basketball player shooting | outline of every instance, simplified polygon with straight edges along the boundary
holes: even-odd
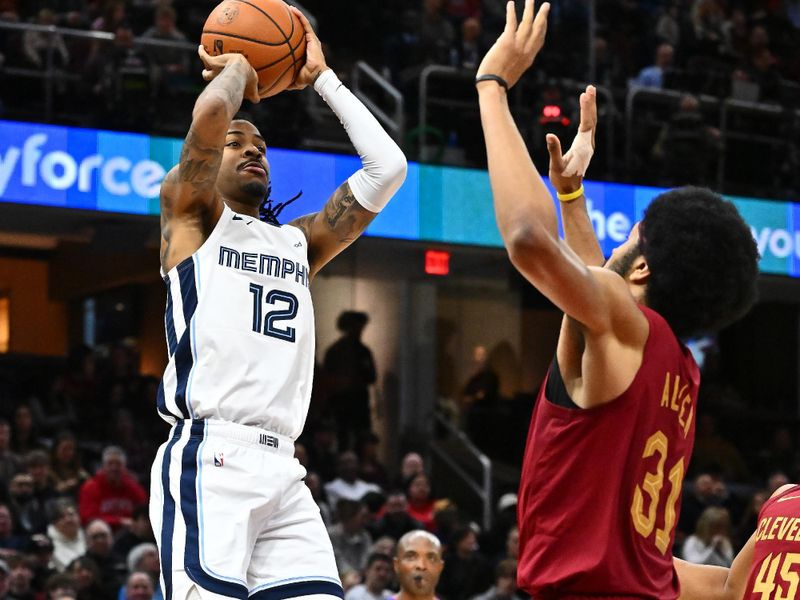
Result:
[[[173,426],[168,440],[159,450],[152,471],[151,517],[160,551],[164,600],[233,598],[259,600],[310,597],[344,597],[331,545],[316,505],[303,482],[305,471],[294,458],[294,441],[301,433],[309,406],[314,358],[314,323],[309,284],[322,267],[356,239],[402,184],[406,170],[405,156],[368,111],[327,67],[319,42],[307,19],[295,10],[306,31],[307,57],[293,87],[313,86],[340,119],[365,165],[334,192],[321,211],[280,226],[269,199],[270,175],[265,138],[251,122],[234,118],[244,98],[259,101],[256,70],[237,53],[211,57],[200,49],[208,85],[197,100],[178,165],[167,174],[161,189],[161,269],[168,291],[165,324],[170,359],[159,389],[158,412]]]
[[[508,2],[506,28],[483,60],[476,79],[497,222],[511,261],[524,277],[566,314],[555,357],[534,408],[523,464],[518,511],[520,533],[519,586],[537,599],[594,597],[675,600],[680,592],[671,552],[680,505],[681,485],[693,445],[699,370],[682,339],[720,329],[743,315],[755,300],[758,252],[750,231],[733,206],[708,190],[682,187],[655,198],[627,239],[602,266],[586,265],[598,256],[587,246],[584,258],[571,248],[568,219],[564,219],[567,241],[559,239],[555,206],[530,157],[509,110],[507,92],[529,68],[544,44],[549,6],[546,2],[536,14],[532,0],[528,0],[518,24],[514,2]],[[582,201],[584,168],[552,179],[561,202]],[[552,156],[564,160],[553,139],[547,140]]]

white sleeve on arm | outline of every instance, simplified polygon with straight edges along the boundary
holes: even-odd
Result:
[[[400,187],[405,179],[407,166],[406,159],[402,151],[363,104],[344,86],[333,71],[329,69],[320,75],[314,85],[315,89],[339,118],[361,159],[363,167],[347,180],[356,199],[363,207],[372,212],[379,213],[385,206]]]

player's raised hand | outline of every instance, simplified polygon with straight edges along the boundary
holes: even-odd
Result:
[[[287,89],[294,90],[298,90],[314,84],[319,75],[328,68],[322,49],[321,43],[305,15],[297,7],[289,6],[290,10],[296,15],[304,27],[306,34],[306,59],[304,65],[298,74],[294,82]]]
[[[247,78],[245,86],[244,97],[254,103],[258,103],[261,97],[258,82],[258,76],[256,71],[243,55],[235,53],[230,53],[213,56],[209,55],[201,44],[198,49],[199,56],[204,66],[202,74],[204,81],[211,82],[216,78],[230,62],[237,61],[242,63],[247,74]]]
[[[524,72],[528,69],[543,46],[545,40],[550,3],[545,2],[535,13],[534,0],[526,0],[522,19],[518,25],[515,9],[515,2],[511,0],[507,4],[506,26],[503,32],[484,58],[479,67],[477,76],[492,75],[502,78],[510,87],[515,85]]]
[[[565,194],[573,192],[579,189],[594,152],[597,122],[596,89],[590,85],[580,97],[580,123],[578,132],[569,151],[563,156],[559,138],[553,134],[546,135],[547,146],[550,157],[549,176],[551,182],[559,193]]]

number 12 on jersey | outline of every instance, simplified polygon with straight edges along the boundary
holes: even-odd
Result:
[[[263,334],[277,339],[294,343],[296,338],[295,328],[287,325],[283,329],[277,326],[278,322],[294,319],[297,315],[299,303],[297,297],[288,292],[277,290],[271,290],[265,293],[263,285],[251,283],[249,289],[253,297],[253,307],[252,330],[257,333]],[[277,308],[264,314],[263,304],[274,306],[285,304],[286,308]]]

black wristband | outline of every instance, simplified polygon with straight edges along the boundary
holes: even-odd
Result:
[[[502,87],[508,92],[509,88],[508,84],[502,77],[495,75],[490,74],[480,75],[481,76],[476,77],[475,82],[476,85],[481,82],[486,81],[493,81],[497,83]]]

